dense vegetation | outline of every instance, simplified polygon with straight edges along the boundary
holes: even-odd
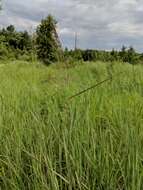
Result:
[[[46,190],[68,190],[76,189],[87,190],[103,190],[139,190],[143,189],[143,163],[142,165],[143,157],[143,124],[142,120],[143,116],[143,104],[142,100],[143,92],[142,88],[143,82],[143,75],[142,66],[140,65],[134,67],[129,64],[111,63],[94,63],[79,65],[72,68],[67,68],[64,64],[47,67],[35,64],[29,65],[22,63],[13,65],[9,64],[0,68],[0,109],[1,111],[0,118],[0,185],[1,189],[7,190],[19,189],[24,190]],[[111,76],[112,73],[113,79],[106,83],[71,100],[67,99],[72,95],[89,86],[105,79]],[[119,75],[120,71],[124,72]]]
[[[21,59],[28,59],[31,54],[33,50],[32,45],[32,41],[31,37],[28,33],[27,31],[22,32],[18,32],[16,31],[14,26],[12,25],[11,25],[6,28],[1,29],[0,32],[0,59]]]
[[[123,46],[120,51],[114,50],[110,51],[92,50],[80,50],[82,49],[68,50],[66,47],[63,51],[58,35],[56,31],[56,27],[57,23],[55,19],[50,15],[47,18],[43,19],[37,28],[35,33],[29,34],[28,31],[21,31],[23,32],[16,31],[15,26],[11,25],[6,28],[2,28],[0,31],[0,59],[10,59],[12,60],[17,59],[29,61],[34,61],[38,58],[41,61],[48,65],[54,62],[58,62],[65,61],[71,63],[75,61],[104,61],[108,62],[118,61],[127,62],[132,64],[143,63],[143,54],[136,52],[133,47],[126,48],[128,47]]]
[[[40,25],[37,27],[36,36],[37,54],[39,59],[43,61],[46,65],[48,65],[54,62],[56,62],[60,60],[60,53],[62,53],[61,49],[61,45],[59,40],[58,35],[56,31],[56,25],[57,23],[55,19],[50,15],[47,18],[42,20]]]
[[[141,54],[137,53],[133,47],[126,48],[128,47],[123,46],[120,51],[118,51],[113,49],[112,51],[92,50],[85,50],[77,49],[73,51],[74,50],[68,50],[66,47],[65,52],[65,58],[69,60],[73,59],[75,60],[91,61],[101,61],[112,62],[116,61],[127,62],[131,64],[136,64],[141,63],[142,65],[143,61],[143,54]]]
[[[56,30],[56,22],[54,18],[50,15],[45,19],[42,19],[41,23],[37,26],[36,33],[30,34],[26,31],[21,31],[23,32],[16,31],[15,26],[11,25],[6,28],[2,28],[0,31],[0,59],[10,59],[12,60],[17,59],[29,61],[35,61],[37,57],[40,61],[41,61],[47,65],[52,64],[50,63],[61,61],[63,57],[63,53],[61,45]]]
[[[142,64],[134,65],[143,61],[143,55],[136,52],[133,47],[126,48],[124,45],[120,51],[113,50],[111,51],[87,50],[76,49],[74,50],[62,49],[56,30],[57,21],[50,15],[47,18],[43,19],[37,28],[36,33],[30,34],[26,31],[16,31],[15,27],[11,25],[0,30],[0,73],[0,111],[1,109],[0,119],[0,189],[5,190],[116,190],[143,190],[143,126],[142,122],[143,114],[143,101],[142,103],[143,92],[142,88],[143,82]],[[81,94],[82,90],[99,83],[101,84]],[[78,96],[72,96],[78,93]]]

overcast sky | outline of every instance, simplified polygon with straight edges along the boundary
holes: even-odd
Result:
[[[49,13],[55,16],[58,22],[58,31],[62,42],[64,46],[71,48],[74,46],[74,35],[76,31],[78,35],[78,47],[81,48],[111,49],[114,48],[118,49],[124,44],[128,46],[133,45],[138,51],[143,51],[143,0],[3,0],[3,10],[0,14],[0,26],[6,26],[10,24],[14,24],[18,30],[25,30],[23,29],[31,30],[35,28],[39,23],[42,18],[46,17]]]

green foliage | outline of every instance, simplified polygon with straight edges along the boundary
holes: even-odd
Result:
[[[82,60],[82,54],[80,50],[81,49],[76,49],[73,53],[73,59],[76,61]]]
[[[96,56],[95,52],[91,50],[85,50],[82,55],[83,55],[83,60],[86,61],[94,61],[94,60]]]
[[[0,59],[1,59],[5,58],[9,56],[9,54],[8,50],[5,45],[1,44],[0,45]]]
[[[56,30],[56,25],[57,23],[54,18],[50,15],[47,18],[42,20],[40,25],[37,28],[37,32],[36,30],[37,36],[36,40],[37,48],[37,54],[39,59],[43,61],[47,65],[53,62],[55,62],[59,61],[59,59],[61,48],[60,44]]]
[[[112,49],[112,51],[94,50],[86,49],[88,50],[80,50],[82,49],[75,50],[71,50],[65,49],[65,53],[64,51],[65,56],[65,60],[73,58],[73,60],[78,61],[76,60],[90,61],[88,62],[97,61],[102,61],[111,62],[118,61],[127,62],[131,64],[136,64],[142,62],[142,58],[143,56],[135,51],[133,47],[129,47],[128,50],[124,45],[121,50],[122,51],[118,51],[114,49]]]
[[[98,61],[109,62],[120,61],[128,63],[133,64],[143,63],[143,54],[137,53],[133,47],[126,48],[128,47],[123,46],[120,51],[113,49],[111,51],[87,49],[85,50],[78,49],[74,50],[68,50],[67,47],[63,53],[61,44],[59,40],[58,35],[56,29],[57,23],[55,19],[50,15],[47,18],[42,20],[40,25],[37,28],[36,32],[31,35],[26,31],[17,31],[13,25],[10,25],[5,28],[0,29],[0,59],[23,59],[29,61],[35,62],[37,58],[43,62],[47,65],[56,62],[66,62],[69,67],[70,64],[70,67],[75,66],[79,62],[88,61],[86,62]]]
[[[9,25],[7,28],[7,32],[10,32],[8,33],[13,34],[15,31],[15,27],[13,25]]]
[[[130,47],[128,51],[128,62],[132,64],[136,64],[137,62],[138,56],[133,47]]]
[[[16,64],[10,64],[0,67],[0,108],[1,112],[0,117],[0,186],[1,190],[47,190],[110,190],[141,190],[143,186],[143,166],[142,162],[143,158],[143,124],[142,120],[143,116],[143,103],[142,99],[143,93],[142,87],[143,83],[143,73],[142,66],[138,65],[134,67],[134,78],[131,64],[112,63],[112,65],[104,62],[99,62],[81,65],[68,69],[55,64],[47,68],[42,65],[30,65],[19,62]],[[68,97],[110,76],[109,70],[114,77],[111,82],[105,83],[90,91],[72,100],[68,101]],[[125,73],[119,75],[121,71]]]
[[[24,50],[30,51],[32,47],[32,40],[30,36],[27,31],[23,31],[25,32],[21,32],[20,34],[19,49]]]
[[[12,58],[14,55],[16,59],[25,52],[29,52],[29,55],[32,50],[32,41],[31,37],[28,33],[27,31],[22,32],[18,32],[16,31],[14,26],[12,25],[11,25],[6,28],[6,29],[4,28],[0,30],[0,51],[2,51],[0,59],[1,58],[7,59],[12,56],[7,55],[10,53],[13,54]],[[5,50],[5,54],[4,52]],[[6,53],[7,52],[9,53]]]
[[[5,60],[9,59],[13,60],[15,56],[13,51],[9,48],[6,47],[8,46],[4,45],[6,44],[0,43],[0,60]]]

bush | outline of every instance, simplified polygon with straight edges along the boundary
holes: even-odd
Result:
[[[5,46],[6,45],[0,44],[0,58],[1,60],[12,59],[12,61],[15,57],[14,52],[10,49]]]
[[[4,45],[0,44],[0,59],[2,59],[6,57],[8,57],[9,53],[8,50]]]

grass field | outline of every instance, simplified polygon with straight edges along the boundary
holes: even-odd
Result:
[[[114,63],[113,64],[96,62],[98,63],[86,63],[72,68],[68,68],[64,65],[54,65],[47,67],[36,64],[26,64],[24,63],[10,64],[0,67],[0,189],[5,190],[143,190],[143,67],[139,65],[134,67],[128,64]],[[111,77],[113,74],[113,79],[73,99],[68,99],[72,95],[107,78]]]

